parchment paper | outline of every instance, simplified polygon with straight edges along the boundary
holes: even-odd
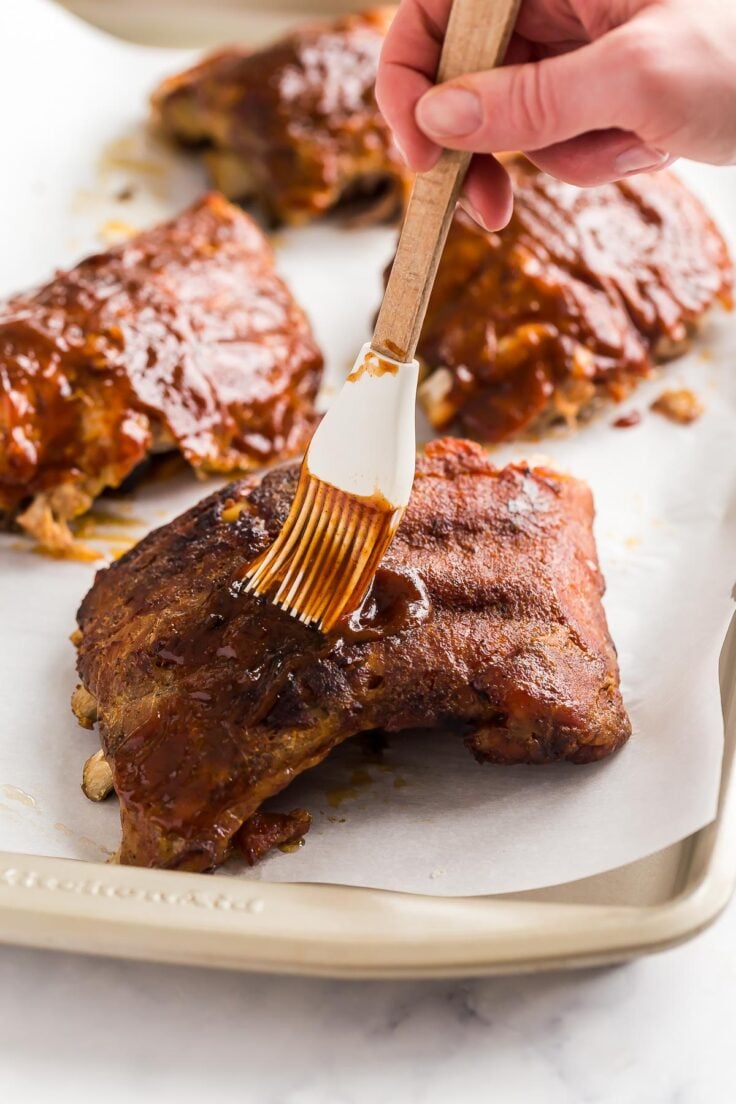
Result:
[[[607,586],[606,609],[620,656],[625,697],[635,734],[621,754],[595,766],[503,769],[477,765],[459,743],[443,733],[394,736],[379,762],[358,739],[343,746],[324,765],[295,782],[277,807],[308,806],[315,818],[305,846],[294,854],[276,853],[252,872],[233,864],[226,874],[270,880],[337,882],[435,894],[479,894],[529,889],[591,875],[644,856],[697,830],[714,817],[723,745],[716,662],[731,611],[730,592],[736,571],[736,336],[734,320],[717,314],[706,325],[692,353],[664,370],[624,406],[568,439],[497,450],[497,460],[540,454],[591,483],[598,504],[597,537]],[[0,294],[22,288],[126,231],[120,223],[141,227],[177,210],[201,190],[205,182],[197,163],[159,149],[142,130],[147,93],[161,74],[177,70],[187,56],[126,46],[98,34],[42,0],[5,0],[0,11],[0,102],[14,105],[4,116],[4,162],[0,180]],[[57,562],[19,550],[20,537],[3,536],[0,547],[0,849],[100,860],[118,844],[118,812],[114,801],[92,806],[79,790],[82,761],[98,746],[96,736],[77,727],[67,704],[75,682],[73,649],[67,640],[76,608],[98,565]],[[310,314],[328,358],[327,401],[365,337],[379,296],[381,268],[392,252],[393,232],[385,229],[347,232],[325,225],[277,237],[279,267]],[[112,500],[104,507],[119,519],[98,532],[100,549],[108,554],[189,506],[212,487],[185,475],[143,488],[133,500]],[[680,171],[704,197],[730,239],[736,238],[736,171],[686,166]],[[707,407],[695,426],[678,428],[647,410],[663,386],[691,385]],[[616,431],[609,423],[630,408],[645,414],[640,427]]]

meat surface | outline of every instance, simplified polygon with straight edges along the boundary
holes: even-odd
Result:
[[[704,412],[703,404],[696,394],[687,388],[666,389],[652,402],[651,409],[677,424],[688,425],[698,420]]]
[[[486,232],[461,212],[455,218],[442,259],[419,346],[419,355],[430,373],[419,393],[432,424],[441,431],[451,427],[482,441],[497,442],[519,435],[539,435],[555,424],[571,424],[590,415],[601,401],[624,399],[657,361],[682,353],[698,320],[715,302],[731,306],[732,270],[725,242],[700,203],[673,174],[639,175],[613,184],[583,190],[554,180],[519,158],[507,164],[514,180],[515,206],[511,223],[499,233]]]
[[[174,219],[110,251],[90,257],[44,286],[0,304],[0,515],[16,519],[48,547],[62,548],[73,540],[65,522],[84,511],[104,488],[118,486],[152,451],[177,448],[197,471],[239,472],[303,449],[314,424],[314,401],[323,363],[306,317],[274,270],[272,249],[254,221],[219,195],[210,193]]]
[[[377,108],[373,89],[380,49],[394,11],[385,7],[303,27],[256,53],[236,46],[210,55],[192,68],[164,81],[151,98],[157,126],[179,143],[205,146],[205,158],[217,187],[236,200],[255,199],[271,222],[295,224],[309,221],[341,205],[371,221],[399,215],[409,186],[409,175]]]
[[[85,693],[76,695],[85,725],[94,714],[121,806],[123,863],[209,871],[238,848],[257,859],[271,839],[291,839],[306,815],[300,809],[280,820],[252,821],[265,800],[281,792],[298,773],[319,763],[337,744],[357,733],[440,727],[461,736],[479,762],[543,764],[562,759],[582,764],[604,758],[626,741],[631,729],[620,696],[617,662],[601,602],[603,587],[592,530],[593,504],[587,485],[545,469],[514,465],[499,469],[471,442],[449,439],[431,443],[420,460],[410,505],[363,606],[326,635],[288,616],[269,601],[244,592],[245,566],[274,539],[286,516],[297,483],[297,465],[288,465],[228,486],[150,536],[99,575],[79,610],[78,670]]]

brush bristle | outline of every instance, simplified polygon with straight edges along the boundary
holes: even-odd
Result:
[[[393,508],[388,502],[352,495],[314,477],[304,464],[302,468],[295,497],[285,524],[273,544],[250,565],[246,573],[248,590],[260,595],[272,594],[273,601],[301,621],[317,625],[324,632],[329,631],[341,617],[357,608],[368,590],[380,561],[391,543],[404,508]]]

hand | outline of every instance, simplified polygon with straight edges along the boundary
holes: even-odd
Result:
[[[499,228],[511,217],[512,197],[508,176],[490,151],[522,150],[541,170],[581,187],[603,183],[634,173],[659,169],[681,156],[714,164],[736,163],[736,0],[524,0],[503,67],[494,70],[470,74],[438,86],[433,85],[451,0],[403,0],[384,44],[376,84],[378,102],[409,165],[419,172],[433,167],[442,146],[476,152],[466,183],[463,204],[487,228]]]

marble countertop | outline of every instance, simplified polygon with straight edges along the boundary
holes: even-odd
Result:
[[[334,982],[271,977],[114,961],[0,947],[0,1100],[5,1104],[59,1104],[88,1093],[110,1104],[121,1102],[279,1104],[430,1104],[492,1100],[504,1104],[725,1104],[736,1100],[736,904],[711,929],[682,948],[619,967],[575,972],[455,982]]]

